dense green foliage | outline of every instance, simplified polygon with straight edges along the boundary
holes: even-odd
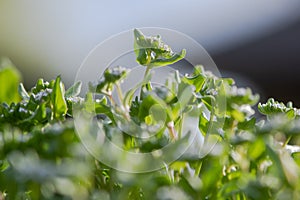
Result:
[[[120,86],[131,70],[121,67],[107,69],[97,83],[89,83],[89,92],[83,97],[79,97],[81,85],[78,81],[66,91],[59,76],[50,82],[39,79],[31,90],[26,90],[21,83],[18,88],[14,85],[21,80],[14,67],[7,62],[1,65],[0,78],[0,199],[159,199],[300,199],[300,137],[300,111],[289,103],[285,105],[271,99],[265,104],[258,104],[258,110],[267,117],[256,117],[253,107],[258,101],[258,96],[253,94],[249,88],[238,88],[232,79],[217,77],[196,65],[193,74],[182,76],[176,71],[168,76],[163,87],[155,87],[151,82],[151,69],[171,64],[184,58],[185,50],[177,54],[162,42],[160,37],[147,37],[135,29],[135,51],[138,63],[146,67],[144,80],[128,91],[122,91]],[[145,173],[128,173],[119,171],[97,160],[88,153],[77,136],[73,118],[73,107],[95,114],[95,120],[104,127],[106,137],[128,151],[141,152],[151,152],[182,139],[185,116],[192,111],[196,112],[198,119],[196,140],[202,141],[201,148],[184,153],[179,159],[154,171]],[[145,130],[155,132],[154,136],[145,140],[134,135],[144,134]],[[8,81],[8,76],[14,77]],[[123,128],[120,132],[120,122]],[[135,132],[131,136],[128,132]],[[135,93],[139,90],[139,96]]]

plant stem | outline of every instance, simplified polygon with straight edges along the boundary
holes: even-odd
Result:
[[[288,144],[292,137],[291,134],[287,139],[282,146],[283,147],[284,147]]]
[[[151,68],[148,64],[146,67],[146,69],[144,74],[144,78],[147,77],[147,76],[150,72]],[[146,85],[150,83],[147,83],[141,86],[140,96],[140,99],[142,99],[143,87],[144,89]]]
[[[200,161],[198,161],[195,173],[195,176],[199,176],[200,174],[200,173],[202,166],[202,160]]]
[[[146,69],[144,75],[144,79],[149,73],[151,68],[148,64],[148,66],[146,66]]]
[[[167,127],[169,131],[170,135],[172,139],[173,140],[177,138],[177,136],[174,126],[174,122],[172,121],[168,123],[167,122]]]
[[[129,111],[123,101],[124,100],[123,95],[122,89],[121,88],[119,84],[120,83],[116,83],[115,85],[116,87],[118,96],[121,106],[122,107],[124,108],[121,113],[122,113],[122,114],[127,121],[129,121],[130,120]]]
[[[123,104],[123,94],[120,86],[117,82],[115,85],[117,90],[118,97],[120,101],[120,104]]]
[[[112,106],[116,105],[115,104],[114,100],[111,94],[108,95],[108,96]]]

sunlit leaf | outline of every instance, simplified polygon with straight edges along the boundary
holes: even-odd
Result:
[[[13,102],[17,102],[21,99],[20,98],[18,91],[18,87],[21,80],[21,76],[19,72],[8,59],[4,58],[0,59],[0,103],[5,102],[9,104]]]
[[[66,114],[67,110],[67,105],[65,100],[64,93],[65,93],[63,84],[62,84],[60,76],[58,76],[55,81],[52,94],[51,93],[51,97],[52,103],[51,101],[53,108],[54,118],[58,119],[63,117]]]
[[[79,81],[75,83],[73,83],[75,84],[71,86],[65,93],[65,97],[74,97],[80,94],[82,83],[83,82]]]

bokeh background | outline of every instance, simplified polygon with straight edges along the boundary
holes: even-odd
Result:
[[[227,0],[220,1],[202,0],[189,0],[183,1],[175,0],[129,1],[63,0],[42,1],[36,0],[19,1],[15,0],[0,0],[0,56],[8,56],[22,73],[24,81],[27,87],[31,87],[40,76],[50,80],[60,74],[68,86],[73,82],[77,71],[84,59],[95,46],[112,35],[129,29],[141,27],[160,27],[173,29],[186,34],[198,41],[209,53],[217,65],[223,76],[235,78],[240,86],[249,86],[255,91],[260,93],[262,102],[271,96],[285,102],[291,100],[300,107],[300,54],[300,0],[255,0],[249,1]]]

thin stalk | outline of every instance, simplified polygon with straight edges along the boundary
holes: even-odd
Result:
[[[152,68],[148,65],[147,67],[146,65],[146,69],[144,74],[144,78],[148,75],[151,69]]]
[[[195,173],[195,176],[199,176],[200,174],[200,173],[202,166],[202,161],[198,161]]]
[[[115,104],[115,102],[111,94],[107,94],[112,105],[113,107]]]
[[[122,108],[123,105],[123,109],[121,109],[121,112],[125,119],[128,121],[130,120],[129,111],[123,101],[124,100],[123,95],[122,89],[121,88],[119,84],[120,83],[116,83],[115,85],[117,90],[118,97]]]
[[[286,147],[286,146],[289,142],[291,139],[292,137],[291,134],[283,144],[282,147]]]
[[[122,90],[119,84],[117,83],[115,84],[117,91],[118,97],[121,105],[122,103],[123,105],[123,95]]]
[[[148,64],[146,67],[146,69],[144,75],[144,79],[150,72],[151,68]],[[150,83],[148,83],[141,86],[140,96],[140,99],[142,99],[142,92],[144,91],[142,91],[144,87],[148,84]]]
[[[173,140],[177,138],[177,136],[174,126],[174,122],[172,121],[168,123],[167,126],[169,132],[172,139]]]
[[[210,124],[209,123],[208,131],[211,131],[212,129],[214,116],[215,114],[214,106],[212,106],[212,110],[211,111],[209,120]]]

